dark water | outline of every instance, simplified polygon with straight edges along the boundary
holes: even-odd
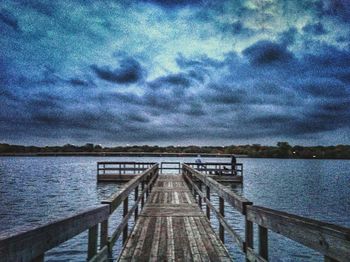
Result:
[[[60,218],[77,210],[82,209],[95,205],[115,192],[122,186],[114,184],[96,184],[96,161],[111,160],[117,161],[132,160],[131,158],[64,157],[14,157],[0,157],[0,231],[11,229],[18,226],[35,225],[43,223],[53,219]],[[244,196],[256,204],[328,222],[350,227],[350,161],[342,160],[289,160],[267,159],[239,159],[244,165],[244,186],[232,187],[232,190]],[[271,261],[322,261],[322,257],[317,253],[281,236],[271,233],[269,237],[269,255]],[[48,252],[46,257],[46,261],[86,261],[86,251],[87,245],[86,232]],[[226,206],[226,215],[230,223],[243,235],[243,225],[242,216]],[[239,261],[243,261],[243,256],[226,235],[228,248],[233,258]],[[137,158],[136,161],[184,161],[184,159],[168,158]],[[111,227],[115,226],[120,220],[121,214],[117,212],[111,219]],[[120,242],[115,247],[116,254],[120,248]],[[213,218],[214,225],[217,229],[217,221]],[[185,161],[192,161],[188,157]],[[213,159],[216,161],[225,159]]]

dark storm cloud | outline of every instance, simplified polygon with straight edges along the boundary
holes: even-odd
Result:
[[[323,35],[327,33],[327,32],[322,23],[318,22],[320,23],[310,24],[308,24],[303,27],[302,30],[307,33],[309,33],[315,35]]]
[[[195,5],[201,3],[203,3],[203,0],[144,0],[142,1],[156,4],[166,7],[184,6],[185,5]]]
[[[0,22],[1,22],[10,27],[14,30],[16,31],[20,31],[20,27],[19,26],[18,21],[14,15],[9,12],[9,11],[5,9],[1,9],[0,12]]]
[[[292,53],[288,51],[286,47],[280,44],[267,41],[260,41],[244,50],[243,53],[249,60],[251,64],[259,66],[262,65],[268,65],[274,63],[283,63],[287,62],[293,58]]]
[[[113,70],[109,66],[105,66],[99,67],[96,65],[92,65],[91,67],[98,77],[104,80],[120,84],[127,84],[134,83],[140,81],[143,77],[144,72],[139,62],[132,58],[124,58],[119,61],[119,67]]]
[[[100,1],[64,0],[55,2],[22,0],[18,1],[3,0],[0,5],[0,30],[5,33],[1,36],[0,67],[0,115],[1,139],[23,142],[46,143],[84,142],[88,140],[98,143],[154,142],[177,143],[244,143],[265,138],[270,140],[311,138],[313,142],[342,141],[327,131],[340,132],[345,137],[350,125],[349,102],[350,65],[349,12],[347,1],[314,0],[296,1],[192,1],[188,0],[170,1],[153,0],[137,1]]]

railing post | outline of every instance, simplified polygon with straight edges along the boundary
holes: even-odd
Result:
[[[35,258],[29,261],[32,262],[44,262],[44,254],[42,254],[40,255]]]
[[[106,220],[101,223],[100,234],[100,247],[101,249],[106,245],[108,244],[108,219]]]
[[[125,217],[127,215],[128,211],[128,197],[124,200],[123,205],[123,217]],[[128,224],[127,222],[123,230],[123,245],[125,244],[128,236]]]
[[[253,249],[253,222],[252,222],[248,220],[246,214],[245,216],[245,253],[247,253],[247,251],[248,247]],[[248,259],[245,261],[249,261]]]
[[[220,214],[224,217],[225,216],[224,211],[224,199],[220,197],[219,198],[219,210]],[[224,228],[221,223],[220,221],[219,224],[219,234],[220,240],[224,243],[225,239],[224,241]]]
[[[135,189],[134,196],[135,203],[138,198],[139,186],[138,185]],[[137,206],[135,210],[135,221],[137,220],[138,216],[138,210],[139,206],[137,203]]]
[[[142,181],[141,184],[141,190],[142,194],[141,203],[141,210],[143,208],[144,204],[144,191],[143,193],[144,189],[144,181]]]
[[[259,255],[263,257],[263,258],[267,260],[268,258],[268,229],[263,227],[259,225],[258,229],[259,239]]]
[[[326,256],[324,258],[324,262],[338,262],[338,260],[336,260],[330,257]]]
[[[202,208],[202,198],[200,194],[199,195],[198,204],[200,208],[201,210]],[[202,192],[202,183],[199,179],[199,183],[198,186],[200,191]]]
[[[206,187],[206,197],[209,202],[210,200],[210,189],[207,185]],[[209,221],[210,219],[210,209],[208,203],[206,206],[206,214]]]
[[[94,225],[96,226],[91,227],[88,231],[88,260],[94,257],[97,253],[97,247],[98,229],[98,224]]]

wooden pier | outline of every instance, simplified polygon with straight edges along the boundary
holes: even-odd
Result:
[[[131,180],[136,176],[140,174],[156,163],[150,162],[105,162],[97,162],[97,182],[127,182]],[[195,169],[221,183],[228,183],[241,184],[243,181],[243,163],[236,163],[234,168],[231,163],[225,162],[205,162],[203,163],[184,163],[187,165],[194,169]],[[182,172],[181,169],[182,163],[178,162],[164,162],[160,162],[159,171],[161,173],[172,171],[179,174]]]
[[[53,248],[84,231],[88,231],[87,260],[91,262],[106,261],[232,261],[225,246],[225,234],[230,237],[249,261],[267,262],[269,258],[268,250],[275,247],[269,245],[269,230],[295,241],[320,253],[326,261],[350,261],[350,229],[255,205],[250,201],[236,194],[206,174],[186,164],[181,165],[181,175],[160,175],[159,164],[153,164],[125,184],[123,188],[99,205],[38,227],[28,228],[20,228],[0,233],[0,261],[28,261],[39,262],[44,261],[45,252]],[[244,235],[238,233],[225,218],[225,208],[231,208],[237,211],[245,222]],[[122,218],[117,226],[110,222],[111,215],[122,210]],[[124,245],[120,254],[113,254],[112,250],[120,236]],[[219,222],[219,229],[216,233],[211,226],[211,216],[216,216]],[[136,222],[132,229],[129,225],[131,217]],[[258,227],[257,238],[254,237],[254,226]],[[218,205],[213,203],[214,196],[218,201]],[[257,245],[253,244],[257,239]]]

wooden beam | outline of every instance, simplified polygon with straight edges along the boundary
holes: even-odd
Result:
[[[248,220],[268,229],[285,236],[310,248],[315,250],[328,257],[340,261],[348,261],[350,254],[350,229],[319,221],[302,217],[279,211],[257,206],[247,206],[247,218]]]
[[[102,205],[72,214],[62,219],[56,220],[44,225],[36,227],[25,227],[14,229],[10,231],[4,231],[0,233],[0,258],[5,261],[29,261],[45,253],[46,251],[51,249],[86,230],[107,219],[109,215],[109,209],[108,205]]]

